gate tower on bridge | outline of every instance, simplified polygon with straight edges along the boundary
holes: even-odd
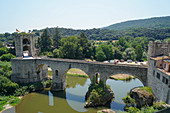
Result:
[[[26,50],[28,51],[28,56],[33,57],[35,56],[35,52],[34,41],[34,36],[31,34],[27,34],[23,35],[21,34],[17,34],[15,37],[15,43],[16,57],[23,57],[25,49]]]

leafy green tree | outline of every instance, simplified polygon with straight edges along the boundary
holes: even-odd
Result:
[[[142,59],[143,55],[143,50],[141,45],[137,45],[135,49],[136,56],[136,60],[138,60]]]
[[[111,45],[102,44],[100,45],[95,49],[98,51],[97,49],[100,48],[101,48],[104,53],[106,57],[106,60],[110,60],[114,58],[113,50],[113,46]]]
[[[122,55],[121,51],[117,48],[115,46],[114,51],[114,58],[116,59],[120,59],[118,60],[122,59]]]
[[[119,38],[119,41],[117,42],[119,46],[120,44],[121,47],[121,51],[123,51],[127,48],[129,47],[129,46],[125,38],[121,37],[123,38]]]
[[[59,49],[59,57],[64,58],[69,58],[73,59],[74,58],[79,58],[77,59],[83,58],[83,48],[80,46],[78,36],[71,36],[67,38],[62,38],[60,42],[61,43],[61,47]]]
[[[79,43],[83,50],[83,54],[84,54],[86,58],[87,56],[86,55],[89,49],[90,43],[90,42],[87,37],[85,33],[83,31],[80,35],[79,39]]]
[[[136,55],[132,48],[127,48],[123,53],[123,57],[125,60],[132,59],[130,60],[135,60],[136,56]]]
[[[4,54],[8,53],[8,49],[5,47],[1,47],[0,50],[0,56],[2,56]]]
[[[15,58],[15,56],[13,54],[9,53],[8,54],[4,54],[0,57],[1,61],[9,61],[13,58]]]
[[[39,39],[38,40],[38,44],[41,49],[41,51],[44,51],[42,52],[49,50],[51,46],[51,40],[50,35],[47,28],[43,31],[43,33]]]
[[[55,32],[53,38],[53,46],[59,48],[61,38],[62,38],[61,34],[58,27],[56,29],[55,27]]]
[[[106,60],[106,57],[102,49],[103,48],[97,48],[96,52],[96,56],[95,56],[97,61],[102,61]]]
[[[59,57],[59,49],[54,49],[53,52],[54,59],[55,58]]]
[[[10,82],[12,81],[7,78],[1,75],[0,76],[0,95],[9,95],[13,94],[16,89],[20,87],[19,86],[17,83]]]

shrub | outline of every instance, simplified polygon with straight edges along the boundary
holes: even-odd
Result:
[[[101,99],[99,94],[98,93],[95,89],[93,89],[90,96],[87,101],[88,102],[100,103],[101,102],[100,98]]]
[[[0,78],[0,94],[3,95],[9,95],[13,94],[15,90],[20,86],[16,83],[10,82],[12,81],[8,79],[8,78],[1,75]]]
[[[15,97],[9,101],[9,104],[13,106],[19,103],[21,99],[17,98],[19,97]]]
[[[23,96],[29,93],[28,90],[28,86],[23,86],[21,87],[16,90],[15,91],[15,96]]]
[[[135,107],[129,107],[128,109],[128,113],[139,113],[139,109]]]
[[[145,107],[141,108],[140,113],[153,113],[159,110],[155,109],[152,107],[146,106],[148,107]]]
[[[1,61],[10,61],[12,59],[10,58],[15,58],[15,56],[9,53],[8,54],[4,54],[0,57]]]
[[[52,80],[49,79],[45,81],[42,81],[42,83],[45,88],[49,88],[52,84]]]
[[[153,108],[156,109],[160,110],[165,108],[161,105],[164,104],[159,102],[154,102],[153,104]]]
[[[134,105],[135,104],[135,100],[131,98],[129,94],[127,94],[127,96],[122,98],[123,102],[127,105]]]
[[[7,53],[8,51],[9,50],[5,47],[1,47],[0,50],[0,56],[2,56],[2,55]]]

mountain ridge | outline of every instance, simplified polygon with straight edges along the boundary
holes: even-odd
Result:
[[[126,30],[136,28],[170,28],[170,16],[164,16],[160,17],[155,17],[143,19],[130,20],[114,24],[101,28],[103,29],[118,30]]]

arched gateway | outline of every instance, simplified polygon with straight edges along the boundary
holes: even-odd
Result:
[[[17,58],[11,59],[12,65],[12,78],[11,76],[12,81],[20,83],[25,83],[34,82],[42,80],[43,77],[39,77],[47,75],[48,71],[48,67],[43,64],[45,64],[52,68],[53,76],[53,83],[51,89],[52,90],[56,91],[60,90],[64,90],[66,85],[66,72],[71,68],[76,68],[80,69],[86,73],[89,77],[92,83],[93,81],[93,77],[96,73],[100,73],[100,78],[104,83],[105,84],[107,79],[112,75],[117,74],[129,74],[134,76],[138,78],[145,85],[147,85],[147,67],[139,67],[132,65],[117,65],[108,63],[94,62],[89,62],[82,60],[61,59],[51,58],[45,58],[35,57],[34,45],[33,36],[27,35],[19,35],[15,37],[15,42],[16,52]],[[22,57],[23,52],[23,48],[25,45],[30,47],[29,56],[31,56],[26,58]]]

